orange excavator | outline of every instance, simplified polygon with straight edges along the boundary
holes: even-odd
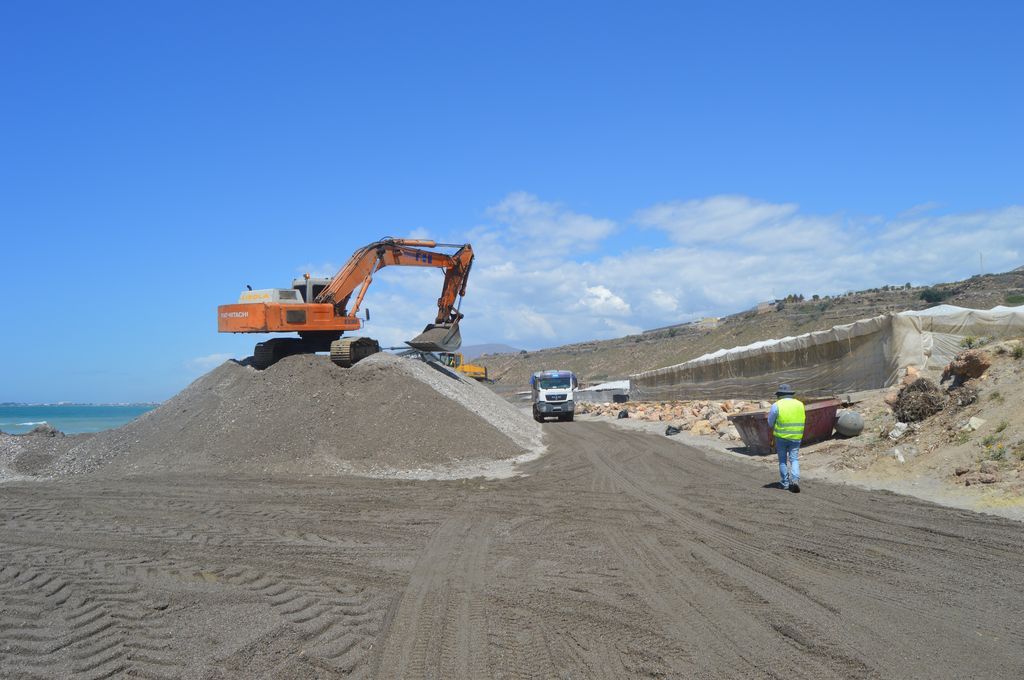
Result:
[[[301,279],[294,280],[291,289],[248,289],[241,294],[237,303],[218,306],[218,331],[226,333],[261,333],[298,332],[299,338],[275,338],[256,344],[251,365],[261,370],[287,356],[303,353],[330,352],[331,360],[340,366],[349,367],[364,358],[380,351],[378,341],[364,337],[342,337],[343,333],[359,330],[364,323],[357,315],[375,272],[386,266],[432,267],[444,270],[444,282],[435,320],[407,344],[421,352],[452,352],[461,346],[459,323],[463,316],[459,311],[474,256],[471,244],[440,244],[431,240],[400,239],[387,237],[358,249],[333,278],[312,278],[307,274]],[[431,250],[435,248],[455,248],[453,255]],[[364,316],[369,320],[369,309]]]

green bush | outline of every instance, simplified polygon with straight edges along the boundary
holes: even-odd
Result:
[[[1014,359],[1018,359],[1024,358],[1024,343],[1018,342],[1014,347],[1012,351],[1012,355]]]
[[[1015,305],[1024,304],[1024,294],[1008,294],[1004,297],[1006,304]]]
[[[919,295],[919,298],[929,303],[937,303],[941,302],[950,296],[950,292],[943,291],[932,287],[924,289]]]
[[[960,346],[965,348],[970,349],[974,347],[978,344],[978,340],[973,336],[966,336],[960,341]]]

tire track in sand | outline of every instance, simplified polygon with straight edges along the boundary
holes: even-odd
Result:
[[[687,556],[681,559],[679,549],[669,549],[655,536],[646,537],[633,531],[605,528],[607,542],[632,575],[653,610],[659,612],[666,624],[697,636],[700,646],[715,652],[716,668],[696,670],[758,678],[768,669],[784,667],[790,676],[814,678],[852,678],[874,676],[874,669],[857,660],[856,650],[848,648],[840,639],[822,638],[814,632],[836,627],[836,615],[802,593],[729,557],[706,542],[708,538],[724,539],[729,547],[741,542],[733,536],[723,536],[723,528],[715,524],[708,525],[689,515],[662,496],[660,490],[606,450],[594,452],[593,458],[598,474],[608,477],[611,484],[673,522],[687,533],[673,536]],[[791,667],[786,659],[793,657],[794,648],[807,653],[800,667]],[[717,571],[717,579],[707,579],[709,566]],[[708,534],[701,540],[700,531]]]
[[[145,652],[148,648],[166,649],[167,627],[163,622],[161,608],[144,597],[138,584],[124,583],[103,574],[93,558],[84,558],[79,551],[18,548],[8,554],[9,561],[0,574],[0,591],[4,601],[20,604],[21,625],[12,625],[9,609],[0,618],[0,642],[13,661],[18,655],[27,668],[38,666],[48,676],[55,667],[65,669],[68,676],[79,678],[105,678],[128,673],[137,677],[166,678],[180,676],[180,664],[173,660],[149,658]],[[42,624],[25,625],[28,619]]]
[[[486,578],[486,561],[495,521],[493,517],[459,514],[444,521],[433,534],[412,571],[405,589],[392,606],[384,625],[375,677],[386,678],[471,679],[489,677],[487,653],[487,619],[483,601]]]

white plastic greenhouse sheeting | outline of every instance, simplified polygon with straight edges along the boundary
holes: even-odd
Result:
[[[622,380],[607,382],[576,390],[574,399],[578,402],[601,403],[608,403],[612,402],[615,395],[628,394],[630,389],[630,384],[629,380]]]
[[[892,384],[901,377],[903,369],[912,366],[925,370],[943,368],[961,348],[961,342],[966,336],[1009,337],[1024,335],[1024,307],[998,307],[988,310],[975,310],[943,305],[926,310],[879,316],[821,331],[717,351],[684,363],[631,376],[630,398],[637,400],[734,398],[769,398],[781,382],[789,383],[802,395],[821,396],[878,388]]]

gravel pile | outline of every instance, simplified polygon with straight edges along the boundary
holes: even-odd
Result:
[[[166,403],[123,427],[87,437],[46,437],[47,446],[29,443],[26,438],[4,436],[0,442],[0,464],[6,462],[9,474],[60,475],[97,471],[114,475],[171,472],[238,474],[428,476],[431,470],[470,470],[474,463],[511,460],[541,450],[540,429],[532,419],[479,384],[441,367],[379,353],[346,370],[336,366],[325,356],[303,355],[289,357],[261,372],[231,360],[202,377]]]

